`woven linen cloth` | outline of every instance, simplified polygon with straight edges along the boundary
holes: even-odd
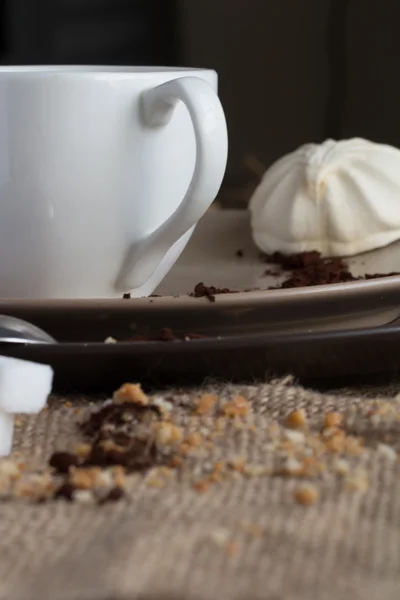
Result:
[[[102,506],[71,503],[60,500],[39,505],[16,499],[0,504],[0,600],[142,600],[153,599],[176,600],[226,599],[317,600],[397,600],[400,593],[400,463],[386,460],[373,450],[364,461],[370,484],[365,493],[345,491],[336,478],[317,482],[320,500],[312,506],[301,506],[293,500],[294,479],[266,476],[233,478],[212,487],[204,493],[196,492],[184,477],[159,488],[147,485],[145,477],[134,476],[128,485],[127,497],[119,502]],[[244,429],[218,443],[210,451],[213,462],[236,453],[257,464],[264,460],[266,439],[264,433],[268,419],[283,419],[292,409],[305,408],[312,424],[317,423],[327,410],[349,411],[367,401],[361,396],[349,391],[326,394],[309,391],[286,380],[251,386],[226,385],[214,391],[226,398],[238,393],[250,400],[258,435]],[[86,398],[52,398],[47,410],[36,416],[23,417],[15,435],[14,455],[41,468],[54,450],[72,448],[81,439],[77,423],[88,411],[96,409]],[[388,435],[399,437],[400,422],[378,424],[372,428],[355,412],[353,430],[371,442],[371,448]],[[179,402],[183,414],[205,389],[168,392],[168,399]],[[226,538],[232,540],[229,553],[217,540]]]

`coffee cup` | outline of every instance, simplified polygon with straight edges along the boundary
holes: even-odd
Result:
[[[227,160],[227,134],[224,113],[217,95],[217,74],[211,70],[178,68],[59,66],[43,67],[13,66],[0,69],[0,298],[118,298],[128,291],[133,297],[150,295],[176,261],[189,239],[196,224],[212,203],[222,182]]]

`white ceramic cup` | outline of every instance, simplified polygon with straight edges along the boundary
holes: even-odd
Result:
[[[225,118],[217,93],[217,75],[214,71],[178,68],[94,67],[0,67],[0,298],[112,298],[129,291],[134,296],[149,295],[173,265],[185,246],[196,224],[215,198],[223,178],[227,156],[227,135]]]

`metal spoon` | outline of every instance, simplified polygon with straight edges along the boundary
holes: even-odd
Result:
[[[24,320],[6,315],[0,315],[0,343],[27,344],[53,344],[57,341],[47,333],[38,327]]]

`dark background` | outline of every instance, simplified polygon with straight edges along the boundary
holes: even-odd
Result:
[[[244,189],[252,177],[244,158],[251,153],[265,167],[281,155],[306,142],[319,142],[328,137],[340,138],[358,135],[400,146],[400,1],[394,0],[0,0],[0,61],[4,64],[109,64],[201,66],[215,68],[220,74],[220,94],[227,116],[230,138],[230,155],[223,197],[227,203],[243,202],[247,192],[236,194],[235,190]]]

